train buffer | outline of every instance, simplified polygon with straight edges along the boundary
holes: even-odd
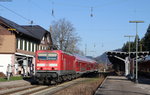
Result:
[[[94,95],[150,95],[150,85],[148,84],[139,83],[135,83],[127,79],[126,77],[122,76],[108,76],[104,81],[99,87],[97,90]]]

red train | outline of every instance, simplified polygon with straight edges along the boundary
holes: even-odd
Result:
[[[73,79],[78,77],[84,74],[90,73],[93,72],[97,72],[98,65],[97,65],[96,61],[93,60],[85,57],[73,54],[71,54],[64,52],[60,50],[40,50],[36,52],[36,56],[35,73],[35,78],[37,82],[42,83],[51,83],[51,81],[60,82]]]

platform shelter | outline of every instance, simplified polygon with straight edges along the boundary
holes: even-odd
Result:
[[[114,70],[117,72],[121,72],[120,74],[126,75],[124,76],[130,75],[134,76],[135,72],[135,68],[136,70],[135,66],[136,52],[130,52],[130,54],[127,52],[113,51],[110,51],[106,52],[108,57],[110,61],[113,65]],[[143,52],[138,52],[138,61],[143,59],[149,55],[150,55],[150,53],[147,51]]]

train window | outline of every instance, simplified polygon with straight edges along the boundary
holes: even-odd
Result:
[[[57,60],[57,54],[55,53],[48,53],[44,52],[46,53],[38,53],[38,59],[41,60]]]
[[[57,53],[48,53],[48,60],[57,60]]]
[[[47,60],[47,53],[38,53],[38,59],[41,60]]]

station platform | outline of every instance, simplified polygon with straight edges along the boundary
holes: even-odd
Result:
[[[108,76],[104,81],[102,84],[97,90],[94,95],[150,95],[150,84],[145,83],[144,84],[145,80],[140,81],[139,83],[135,83],[127,79],[126,77],[122,76]],[[148,81],[150,81],[149,79]]]

